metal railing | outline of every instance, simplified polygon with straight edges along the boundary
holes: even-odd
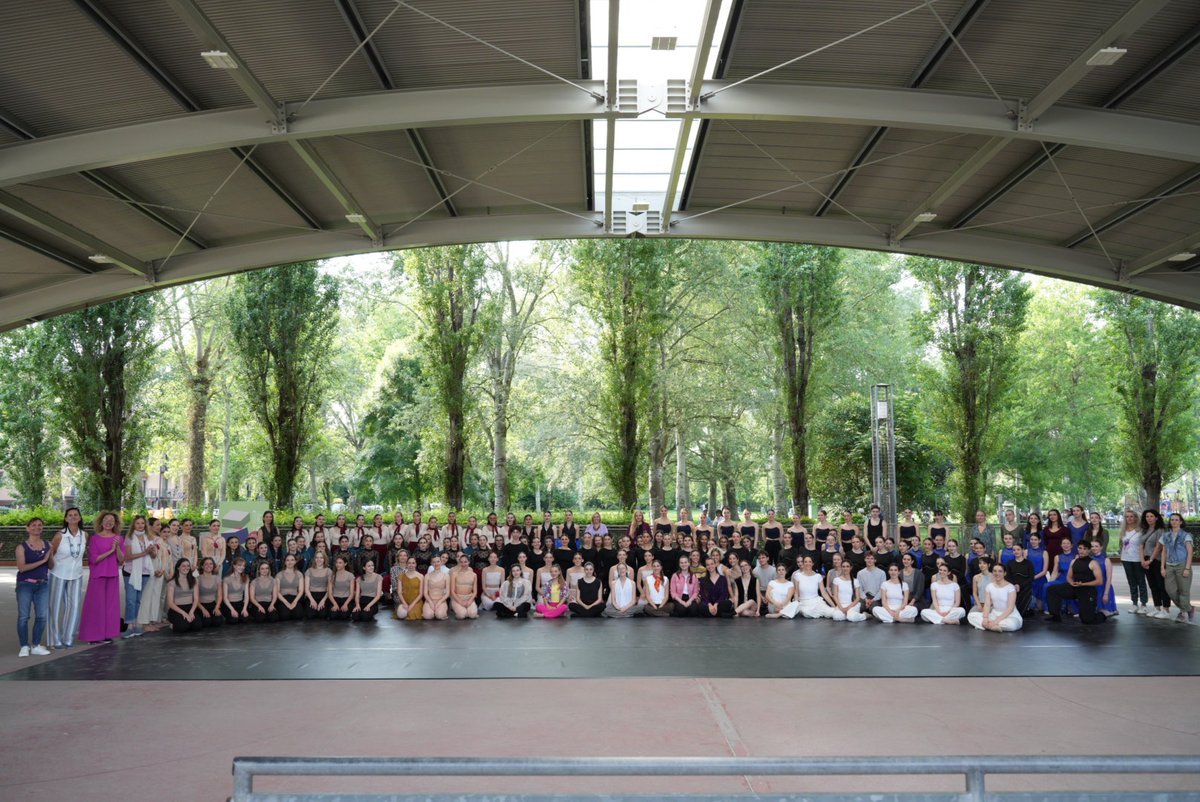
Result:
[[[1181,774],[1200,775],[1200,756],[1038,756],[1001,756],[793,758],[636,758],[614,757],[586,758],[364,758],[235,757],[233,764],[234,786],[232,802],[417,802],[543,802],[566,799],[607,800],[728,800],[732,799],[777,800],[815,799],[824,801],[858,799],[879,802],[1022,800],[1044,799],[1077,802],[1104,802],[1136,796],[1162,802],[1200,801],[1200,779],[1193,791],[1051,791],[999,793],[985,792],[985,775]],[[405,777],[511,777],[826,776],[830,775],[883,777],[899,775],[959,775],[965,779],[965,793],[926,792],[906,793],[771,793],[703,795],[668,793],[651,794],[595,793],[546,794],[466,793],[337,793],[253,792],[253,778],[266,776]]]

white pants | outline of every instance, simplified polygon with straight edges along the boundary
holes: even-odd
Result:
[[[842,613],[838,608],[832,608],[830,618],[837,621],[860,622],[866,620],[866,616],[858,606],[854,606],[848,612]]]
[[[78,628],[81,609],[81,596],[85,581],[83,577],[72,580],[63,580],[49,573],[49,636],[48,641],[52,646],[65,645],[73,645]]]
[[[786,604],[783,608],[778,610],[780,617],[787,619],[794,619],[801,611],[801,607],[799,601],[793,601]],[[772,605],[770,605],[770,609],[775,610],[776,608]]]
[[[1003,632],[1013,632],[1021,629],[1023,625],[1023,620],[1019,614],[1015,610],[1006,618],[1000,622],[999,629]],[[977,629],[983,630],[983,614],[979,611],[972,611],[967,616],[968,622]],[[992,611],[989,616],[989,620],[993,620],[1002,614],[997,611]]]
[[[872,612],[877,619],[884,623],[893,623],[895,619],[893,618],[892,614],[885,610],[881,603],[872,608]],[[898,613],[898,620],[909,621],[914,620],[917,616],[917,610],[915,606],[910,605],[901,609]]]
[[[921,617],[926,621],[932,624],[940,625],[948,622],[959,621],[965,616],[965,610],[961,607],[954,607],[948,611],[945,615],[940,615],[932,608],[927,608],[921,611]]]
[[[824,601],[819,598],[798,601],[800,612],[803,617],[813,619],[832,618],[833,608],[829,607]]]

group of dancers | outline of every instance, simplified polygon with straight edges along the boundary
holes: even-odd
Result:
[[[977,628],[1003,632],[1019,630],[1028,616],[1040,610],[1052,621],[1068,613],[1091,625],[1116,615],[1108,534],[1099,515],[1075,506],[1068,521],[1051,509],[1045,520],[1031,512],[1022,525],[1010,510],[998,533],[979,511],[964,552],[939,511],[922,538],[911,510],[892,529],[873,506],[861,529],[849,513],[834,527],[823,509],[811,530],[796,515],[786,529],[771,510],[760,524],[745,510],[737,521],[726,508],[714,524],[683,509],[675,520],[664,506],[653,522],[637,511],[627,532],[614,539],[598,513],[579,526],[568,509],[559,524],[545,511],[540,523],[508,513],[503,524],[492,512],[481,526],[474,515],[461,525],[452,511],[444,525],[415,511],[410,522],[397,512],[389,523],[339,515],[330,526],[320,514],[311,528],[298,518],[284,531],[267,511],[260,527],[245,538],[223,534],[216,518],[198,538],[191,519],[165,521],[137,515],[123,532],[116,512],[99,513],[92,534],[85,533],[78,508],[67,509],[64,529],[46,540],[40,518],[29,521],[26,540],[17,548],[20,655],[50,653],[41,643],[47,620],[50,646],[69,649],[76,640],[100,642],[167,627],[180,634],[218,625],[315,619],[371,621],[385,605],[401,620],[472,619],[487,611],[501,618],[623,617],[627,616],[817,618],[851,622],[958,624],[964,619]],[[1190,594],[1192,540],[1179,513],[1165,521],[1152,509],[1139,515],[1127,510],[1119,535],[1119,558],[1129,581],[1133,613],[1185,622],[1193,615]],[[84,593],[84,554],[89,568]]]

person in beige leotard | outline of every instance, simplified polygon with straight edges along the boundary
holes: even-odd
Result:
[[[243,558],[239,557],[234,559],[232,566],[232,571],[223,581],[222,604],[222,611],[228,623],[235,624],[244,622],[247,618],[246,605],[248,596],[247,587],[249,580],[245,573],[246,563]]]
[[[209,557],[204,557],[201,563],[200,575],[197,582],[198,606],[197,611],[203,626],[210,627],[219,626],[224,623],[224,619],[220,612],[222,583],[213,559]]]
[[[201,629],[203,625],[196,612],[198,601],[195,586],[196,581],[193,575],[191,561],[182,557],[175,565],[175,569],[167,588],[168,619],[174,633],[184,633]]]
[[[326,553],[322,550],[317,550],[313,555],[312,564],[306,572],[305,581],[305,599],[308,606],[308,618],[328,618],[331,612],[330,587],[333,572],[328,568]]]
[[[469,557],[461,552],[458,557],[458,564],[450,573],[451,594],[450,603],[455,615],[459,620],[478,618],[478,607],[475,601],[478,587],[478,578],[475,573],[470,567]]]
[[[422,615],[425,620],[446,620],[448,616],[448,601],[450,581],[448,573],[441,571],[443,557],[437,554],[432,561],[423,583],[423,610]]]
[[[276,576],[277,592],[278,592],[276,608],[280,620],[299,620],[305,617],[303,587],[304,577],[296,568],[297,558],[295,554],[285,554],[283,562],[283,568]]]
[[[334,557],[334,568],[331,583],[331,617],[335,620],[349,620],[352,615],[352,608],[355,598],[355,577],[347,568],[348,562],[345,556],[340,554]]]
[[[215,565],[221,566],[226,558],[226,539],[220,535],[220,520],[212,519],[209,523],[207,532],[201,537],[199,547],[201,559],[206,558],[213,558]]]
[[[491,610],[500,594],[501,587],[504,581],[504,571],[498,564],[498,555],[493,551],[488,552],[488,566],[481,571],[482,591],[480,604],[483,610]]]
[[[382,576],[375,571],[375,559],[367,558],[361,564],[363,575],[357,581],[358,590],[357,597],[353,612],[353,620],[361,622],[374,621],[375,617],[378,612],[380,599],[382,595]]]
[[[247,610],[252,621],[257,623],[274,622],[279,619],[277,604],[278,590],[276,580],[271,574],[270,565],[266,562],[260,562],[257,566],[258,570],[257,575],[249,584]]]
[[[415,557],[407,557],[405,571],[398,575],[398,594],[394,614],[397,619],[411,621],[422,620],[423,596],[423,577],[417,570]]]

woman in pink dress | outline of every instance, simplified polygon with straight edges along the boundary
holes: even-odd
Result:
[[[112,512],[101,512],[97,520],[97,531],[88,541],[87,548],[89,571],[89,577],[81,615],[79,639],[86,642],[108,641],[119,637],[121,620],[120,599],[120,564],[123,558],[123,542],[118,530],[119,524],[118,516]]]

